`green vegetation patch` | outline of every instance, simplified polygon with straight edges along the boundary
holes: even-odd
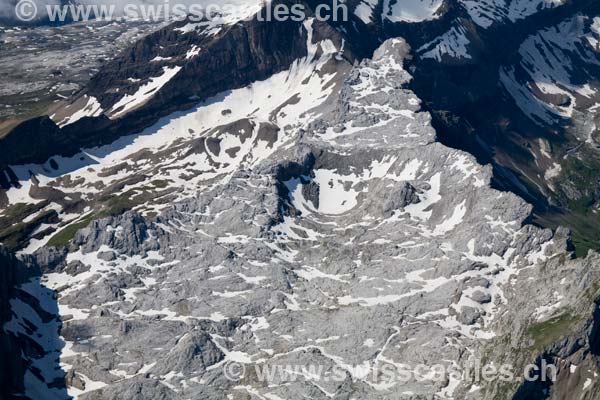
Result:
[[[574,327],[582,320],[581,316],[574,315],[567,312],[543,322],[533,324],[528,327],[527,332],[535,341],[535,347],[540,348],[549,345],[558,340],[565,335],[571,332]]]
[[[44,201],[39,203],[35,204],[18,203],[8,207],[0,217],[0,230],[3,230],[12,226],[20,223],[29,216],[37,212],[43,208],[47,206],[48,202]]]
[[[88,226],[92,221],[110,216],[118,216],[153,198],[155,196],[148,192],[151,188],[143,188],[132,189],[122,194],[118,195],[107,196],[100,199],[101,210],[97,213],[93,213],[81,220],[67,226],[54,235],[48,242],[47,245],[56,247],[67,246],[74,237],[77,231]],[[158,185],[154,184],[155,188]]]
[[[155,180],[150,183],[156,188],[159,189],[163,189],[167,187],[169,183],[167,180]]]
[[[158,190],[168,187],[169,182],[165,180],[153,180],[146,186],[137,187],[118,195],[107,195],[98,200],[95,208],[99,210],[78,221],[65,226],[51,237],[46,245],[57,247],[68,246],[78,230],[85,228],[94,220],[112,216],[117,216],[159,196]],[[42,214],[29,223],[23,223],[22,220],[44,208],[49,203],[45,201],[37,204],[18,203],[8,208],[0,218],[0,242],[10,249],[17,250],[26,245],[29,237],[39,224],[49,219],[56,211],[49,211]]]
[[[18,222],[14,222],[15,220],[10,220],[12,223],[8,226],[6,221],[2,220],[3,224],[0,227],[0,242],[10,251],[15,251],[26,246],[29,237],[41,223],[48,223],[57,222],[58,216],[55,210],[48,210],[35,217],[32,221],[25,223],[20,217]]]
[[[94,214],[90,214],[90,215],[81,220],[81,221],[70,224],[50,238],[51,239],[47,242],[47,246],[51,246],[58,247],[67,246],[74,237],[77,231],[86,227],[95,219],[96,219]]]
[[[600,198],[600,176],[598,172],[600,168],[600,158],[597,151],[582,147],[577,154],[566,157],[561,163],[562,172],[556,182],[557,194],[560,203],[566,206],[567,212],[557,217],[559,223],[572,229],[572,238],[577,257],[585,257],[590,249],[600,251],[600,213],[594,212],[594,208],[598,206]]]

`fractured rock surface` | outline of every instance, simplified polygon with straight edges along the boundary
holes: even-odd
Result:
[[[384,366],[460,365],[485,352],[516,320],[525,323],[532,314],[544,321],[564,304],[576,304],[575,295],[561,294],[568,287],[553,279],[532,292],[546,263],[566,255],[566,235],[524,224],[532,208],[516,196],[490,189],[491,168],[479,166],[471,155],[437,144],[428,113],[421,111],[419,99],[405,87],[411,78],[402,65],[409,48],[402,39],[387,40],[372,59],[335,73],[341,89],[328,99],[336,104],[312,118],[286,125],[267,155],[256,159],[257,147],[248,149],[249,157],[189,198],[170,205],[153,218],[133,212],[93,222],[76,234],[61,267],[43,277],[43,285],[58,292],[64,347],[45,346],[50,355],[60,355],[70,394],[82,399],[286,398],[384,399],[397,398],[486,398],[486,388],[467,380],[421,381],[414,376],[407,380],[381,378],[376,372]],[[268,382],[259,380],[254,367],[323,365],[321,378],[309,373],[274,377]],[[232,362],[243,364],[247,373],[238,381],[227,380],[222,369]],[[575,263],[564,270],[574,281],[583,271]],[[12,320],[7,329],[12,332],[23,332],[24,320]],[[547,292],[559,290],[549,306]],[[598,275],[598,268],[591,265],[587,274]],[[46,256],[42,248],[33,257]],[[532,280],[517,278],[526,273]]]

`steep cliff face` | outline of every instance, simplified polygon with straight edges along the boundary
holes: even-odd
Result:
[[[7,362],[0,363],[0,398],[5,399],[9,399],[11,394],[16,393],[22,393],[24,389],[21,378],[24,374],[25,370],[19,349],[14,340],[11,336],[5,335],[3,331],[0,337],[0,349],[5,359],[15,361],[12,366]],[[16,264],[15,259],[2,249],[0,249],[0,264],[2,267],[0,270],[0,323],[3,327],[4,324],[12,319],[12,309],[10,304],[10,300],[14,295],[14,290],[17,284],[16,275]]]
[[[36,321],[42,318],[58,319],[58,315],[46,313],[39,308],[39,301],[37,297],[40,292],[34,288],[40,286],[36,278],[40,276],[41,272],[30,259],[26,262],[20,260],[9,252],[2,246],[0,246],[0,324],[0,350],[3,359],[0,363],[0,399],[22,399],[28,383],[25,377],[32,372],[40,373],[41,369],[36,366],[33,360],[42,356],[38,342]],[[30,324],[26,330],[11,331],[11,321],[26,314]],[[55,359],[56,365],[45,364],[42,369],[60,368],[58,364],[58,359]],[[53,382],[59,387],[65,388],[64,382]],[[57,339],[59,332],[55,329],[54,335]],[[44,392],[38,392],[42,397]]]

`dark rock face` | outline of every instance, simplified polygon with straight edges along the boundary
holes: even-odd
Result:
[[[556,134],[564,130],[565,125],[540,126],[523,114],[501,84],[499,75],[502,66],[512,65],[519,66],[519,48],[527,37],[542,29],[550,27],[589,7],[590,2],[579,2],[568,2],[567,6],[551,9],[523,20],[510,24],[499,24],[485,30],[467,22],[467,37],[471,40],[470,49],[471,58],[458,60],[449,58],[439,62],[433,59],[415,58],[415,78],[412,87],[432,113],[434,125],[441,139],[445,144],[471,152],[483,163],[494,162],[499,169],[506,165],[502,157],[506,155],[519,163],[532,162],[531,151],[523,144],[537,137],[549,138],[559,144],[567,138]],[[500,183],[511,188],[529,201],[545,201],[542,195],[536,196],[517,188],[506,179],[500,179]],[[428,42],[415,38],[416,45]],[[409,32],[410,37],[416,36],[414,32]],[[530,183],[524,183],[529,189]]]
[[[407,182],[387,193],[383,205],[383,215],[388,217],[392,215],[394,211],[402,209],[411,204],[417,204],[420,200],[418,196],[417,191],[410,183]]]
[[[598,362],[597,343],[598,343],[599,305],[600,299],[597,298],[593,303],[593,310],[571,330],[565,329],[563,336],[560,340],[549,343],[537,357],[534,363],[542,371],[546,368],[547,379],[540,378],[519,384],[511,400],[531,400],[566,399],[577,398],[585,400],[596,400],[598,395],[598,382],[597,375],[592,372]],[[556,367],[554,369],[548,368],[548,365]],[[583,384],[584,389],[580,390]]]
[[[5,399],[9,399],[12,394],[23,391],[23,376],[26,370],[21,358],[19,346],[15,338],[0,331],[0,351],[3,355],[3,359],[0,363],[0,398]],[[0,326],[12,319],[12,313],[9,300],[14,296],[14,292],[17,281],[17,261],[0,247]]]
[[[302,190],[302,194],[305,199],[312,202],[313,206],[318,209],[319,207],[319,201],[320,189],[318,183],[314,182],[315,181],[311,181],[303,185]]]
[[[181,71],[164,89],[161,96],[156,97],[147,106],[151,109],[161,109],[174,107],[180,102],[189,103],[189,97],[196,95],[202,100],[227,90],[243,86],[253,81],[264,79],[288,66],[296,59],[306,55],[306,37],[296,34],[299,24],[294,22],[272,23],[251,20],[231,27],[213,37],[195,31],[184,33],[176,30],[186,25],[187,21],[180,22],[150,35],[119,56],[92,79],[87,89],[88,93],[97,98],[104,109],[114,105],[125,93],[133,93],[143,82],[123,86],[129,78],[140,79],[159,75],[164,63],[150,61],[165,48],[169,49],[160,56],[166,58],[183,59],[191,46],[196,45],[204,50],[198,56],[185,63]],[[115,88],[122,88],[119,92],[115,92]]]
[[[588,110],[598,101],[597,77],[600,73],[600,56],[593,45],[595,38],[589,42],[584,38],[594,36],[589,27],[600,11],[598,3],[593,1],[564,1],[559,7],[540,8],[536,13],[512,20],[503,16],[483,27],[458,1],[450,1],[438,19],[415,24],[386,24],[386,33],[405,37],[417,54],[411,61],[414,78],[411,87],[424,103],[424,107],[431,112],[439,140],[450,147],[465,150],[476,156],[480,163],[492,164],[494,171],[493,187],[514,192],[535,206],[536,222],[546,227],[568,226],[573,232],[578,256],[585,256],[588,248],[596,248],[600,233],[596,224],[589,223],[586,216],[600,199],[600,188],[597,181],[589,178],[599,166],[596,138],[598,117]],[[440,52],[437,57],[427,56],[428,52],[435,50],[436,39],[450,31],[466,45],[464,55]],[[550,83],[552,87],[578,86],[587,83],[594,89],[588,94],[543,88],[543,82]],[[450,35],[446,46],[457,46]],[[553,72],[564,67],[566,72],[559,76]]]
[[[27,121],[21,124],[14,129],[5,137],[1,139],[1,145],[2,151],[0,156],[2,159],[1,166],[5,167],[10,164],[41,163],[45,162],[49,157],[49,155],[60,153],[61,149],[72,147],[72,139],[67,134],[63,133],[49,117],[45,116]],[[35,146],[31,145],[35,142]]]
[[[43,273],[46,273],[54,271],[59,270],[65,266],[65,262],[66,258],[68,252],[66,248],[46,247],[42,247],[29,257],[28,256],[28,261],[34,265],[38,265]]]
[[[458,315],[457,318],[460,322],[465,324],[468,325],[472,325],[476,323],[479,319],[481,316],[481,312],[475,308],[467,306],[465,306]]]
[[[16,316],[11,302],[17,300],[28,304],[37,315],[36,317],[44,320],[56,318],[55,315],[48,314],[32,296],[19,288],[19,285],[33,281],[42,273],[35,263],[21,261],[7,251],[4,247],[0,246],[0,353],[2,357],[0,364],[0,399],[18,399],[24,391],[24,376],[30,366],[26,359],[28,355],[37,354],[41,357],[44,353],[43,349],[26,335],[6,331],[7,324],[15,318],[28,318],[28,316]],[[57,388],[65,388],[64,381],[56,382]],[[37,330],[31,322],[32,332]],[[58,336],[58,331],[53,334]],[[56,368],[60,370],[58,364]]]
[[[483,304],[490,303],[492,300],[491,296],[487,293],[484,293],[480,291],[475,291],[471,297],[472,299],[478,303]]]

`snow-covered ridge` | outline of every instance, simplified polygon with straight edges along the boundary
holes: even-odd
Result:
[[[207,20],[203,21],[188,23],[174,30],[183,33],[193,32],[202,29],[206,35],[214,36],[220,33],[225,27],[233,25],[243,20],[251,18],[258,14],[265,5],[265,1],[257,0],[236,0],[227,2],[222,8],[215,9],[215,2],[205,0],[206,2],[204,12],[212,12],[212,14],[207,16]]]
[[[555,8],[565,3],[565,0],[459,0],[465,6],[474,22],[483,27],[488,28],[493,24],[507,20],[513,22],[524,19],[544,9]]]
[[[597,85],[593,84],[593,77],[587,74],[600,66],[600,49],[594,45],[600,37],[594,27],[598,19],[591,20],[578,14],[554,27],[545,29],[527,38],[521,45],[519,51],[521,62],[515,67],[503,67],[500,72],[501,82],[514,99],[523,112],[539,123],[552,124],[563,118],[572,118],[576,109],[586,108],[600,101]],[[594,112],[594,106],[589,110]]]
[[[115,82],[115,87],[109,88],[109,92],[122,94],[114,101],[103,109],[94,96],[85,94],[81,97],[73,99],[66,103],[52,115],[52,119],[61,127],[74,123],[85,117],[97,117],[103,114],[112,119],[122,118],[133,111],[141,108],[150,100],[160,93],[161,89],[176,77],[177,73],[188,64],[194,62],[194,58],[200,54],[202,47],[194,44],[183,53],[173,56],[162,56],[163,47],[152,50],[159,52],[147,61],[161,67],[153,75],[149,74],[141,79],[130,78],[125,82]],[[180,36],[194,34],[196,41],[206,40],[224,33],[233,26],[256,16],[264,6],[264,2],[257,0],[235,0],[215,9],[213,2],[205,1],[194,5],[208,7],[202,10],[200,15],[189,15],[184,22],[177,22],[169,28]],[[211,11],[210,16],[205,14]]]
[[[468,49],[470,42],[467,36],[467,31],[465,27],[461,25],[453,27],[447,32],[431,42],[424,45],[418,50],[418,52],[422,58],[432,58],[439,62],[443,61],[444,57],[449,57],[455,59],[471,59]]]
[[[140,87],[136,93],[132,95],[126,95],[113,106],[110,111],[113,118],[116,118],[131,111],[132,110],[142,105],[157,92],[182,69],[178,66],[176,67],[164,67],[162,75],[150,79],[150,82]]]

